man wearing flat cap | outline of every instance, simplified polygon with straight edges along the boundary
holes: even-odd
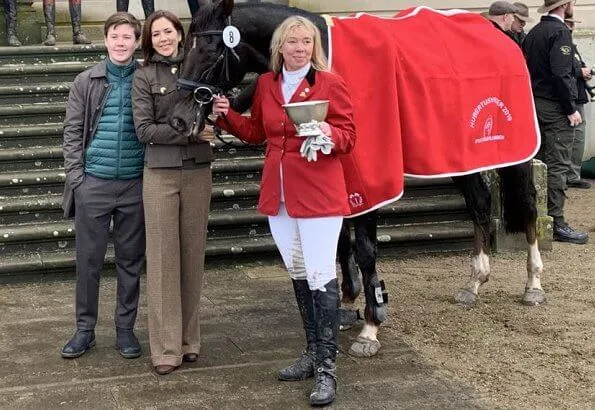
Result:
[[[527,35],[522,46],[526,58],[530,76],[542,141],[541,147],[537,157],[547,164],[547,191],[548,213],[554,219],[554,240],[584,245],[588,240],[587,233],[575,231],[564,219],[565,190],[567,186],[567,174],[571,167],[571,158],[575,127],[583,121],[577,107],[577,83],[573,73],[574,50],[571,33],[563,20],[573,16],[575,0],[544,0],[544,4],[538,8],[538,13],[547,13]]]
[[[534,21],[529,15],[529,11],[528,6],[524,4],[519,2],[512,3],[518,10],[514,15],[514,20],[511,28],[512,36],[517,42],[520,45],[523,41],[526,35],[524,28],[527,23],[533,23]]]
[[[486,16],[495,26],[505,32],[510,32],[514,21],[514,14],[518,12],[518,9],[511,3],[507,1],[494,1],[490,6]]]

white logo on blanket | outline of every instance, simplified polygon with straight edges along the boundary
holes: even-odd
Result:
[[[362,206],[363,206],[363,198],[360,193],[354,192],[356,193],[350,193],[348,197],[349,202],[352,208],[356,208]]]
[[[495,96],[493,97],[489,97],[481,101],[474,109],[469,124],[470,128],[473,129],[477,126],[477,121],[482,111],[487,107],[492,104],[496,105],[503,114],[507,122],[512,122],[513,118],[510,110],[502,100]],[[475,139],[475,143],[478,144],[493,141],[498,141],[506,139],[504,135],[492,135],[494,124],[494,119],[492,115],[489,115],[484,122],[483,131],[483,135]]]

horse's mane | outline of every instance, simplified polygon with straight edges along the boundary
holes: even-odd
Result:
[[[190,30],[191,32],[200,30],[204,28],[216,18],[219,16],[216,12],[216,3],[209,3],[204,5],[203,5],[193,17],[191,24]]]

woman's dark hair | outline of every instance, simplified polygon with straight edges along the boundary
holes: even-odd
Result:
[[[173,26],[181,35],[181,44],[183,44],[185,36],[184,29],[178,17],[172,12],[165,10],[157,10],[146,19],[143,25],[142,31],[141,46],[144,58],[144,65],[148,65],[150,64],[155,53],[152,42],[152,25],[154,21],[159,19],[164,18],[171,22]]]

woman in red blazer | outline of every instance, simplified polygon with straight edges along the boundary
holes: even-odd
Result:
[[[320,405],[334,401],[336,386],[335,359],[337,350],[339,291],[335,264],[337,244],[343,216],[349,213],[345,180],[339,155],[349,152],[355,144],[355,129],[350,98],[342,78],[328,71],[327,64],[321,45],[320,31],[305,17],[291,16],[276,29],[271,42],[271,72],[261,75],[258,81],[249,118],[242,116],[229,108],[229,102],[225,97],[215,98],[213,112],[219,115],[218,125],[239,138],[250,143],[267,142],[260,192],[259,211],[269,216],[270,229],[292,280],[306,335],[307,347],[300,358],[288,367],[279,371],[279,380],[300,380],[317,375],[310,399],[311,404]],[[325,121],[320,124],[321,132],[332,140],[334,147],[328,155],[319,153],[316,161],[310,162],[299,153],[304,137],[297,136],[295,127],[284,111],[283,104],[310,100],[329,100],[328,113]]]

